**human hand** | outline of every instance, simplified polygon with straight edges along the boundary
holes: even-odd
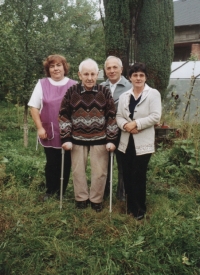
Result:
[[[44,128],[42,127],[37,130],[38,136],[40,139],[47,139],[47,134]]]
[[[106,146],[106,150],[109,152],[113,152],[116,148],[116,146],[112,143],[107,143]]]
[[[130,134],[132,130],[137,128],[137,125],[135,121],[131,121],[131,122],[126,123],[124,126],[125,131],[129,132]]]
[[[131,130],[130,133],[133,134],[138,134],[140,131],[137,130],[137,128],[135,128]]]
[[[72,146],[73,148],[72,143],[73,142],[66,142],[62,144],[62,148],[65,150],[72,150]]]

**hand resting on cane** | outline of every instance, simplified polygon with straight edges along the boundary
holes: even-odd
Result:
[[[106,146],[106,150],[109,152],[113,152],[116,148],[116,146],[112,143],[107,143]]]
[[[62,144],[62,148],[67,151],[68,150],[72,150],[72,143],[70,142],[66,142]]]

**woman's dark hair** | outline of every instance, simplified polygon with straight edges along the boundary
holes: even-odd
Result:
[[[59,62],[63,64],[64,70],[64,75],[66,76],[68,73],[69,69],[69,65],[66,60],[64,56],[56,54],[54,55],[49,55],[43,62],[44,70],[47,77],[51,77],[50,73],[49,72],[49,68],[52,63]]]
[[[143,72],[147,78],[147,76],[148,76],[146,67],[147,66],[143,63],[138,62],[136,63],[132,66],[131,67],[129,71],[129,77],[131,77],[133,73],[138,72]]]

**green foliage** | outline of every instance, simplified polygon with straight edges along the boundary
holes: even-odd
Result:
[[[19,183],[28,186],[35,181],[42,183],[44,182],[44,168],[45,160],[38,160],[38,154],[34,157],[30,155],[26,156],[22,156],[18,155],[18,151],[14,149],[13,150],[9,150],[9,152],[10,153],[4,154],[4,159],[5,157],[7,161],[6,165],[6,169],[5,171],[7,175],[5,181],[8,185],[11,178],[18,184]],[[10,142],[6,143],[5,142],[6,147],[10,146]]]
[[[191,173],[192,176],[198,180],[200,176],[200,172],[199,163],[200,158],[199,141],[194,140],[190,139],[191,140],[187,140],[175,141],[175,145],[173,149],[172,150],[169,160],[175,164],[175,165],[184,167],[186,174]]]
[[[191,53],[189,58],[187,59],[190,61],[198,61],[198,56],[194,54]]]
[[[13,0],[5,0],[4,4],[0,5],[0,33],[2,40],[0,47],[0,59],[1,65],[4,69],[0,77],[1,97],[7,97],[11,101],[20,103],[26,105],[34,86],[39,78],[44,77],[42,62],[48,55],[56,53],[65,55],[68,62],[71,63],[71,69],[70,76],[77,79],[78,64],[87,57],[91,57],[98,61],[102,66],[105,58],[104,37],[101,22],[95,18],[96,8],[94,4],[85,0],[77,1],[75,5],[73,1],[69,1],[53,0],[49,1],[45,0],[29,0],[25,1]]]
[[[115,1],[104,1],[105,13],[105,27],[106,51],[107,55],[111,54],[119,56],[123,58],[126,52],[126,50],[129,44],[130,32],[129,25],[130,17],[129,4],[129,0],[119,1],[113,0]]]
[[[9,102],[4,101],[2,102],[1,103],[1,107],[0,126],[0,131],[5,130],[5,132],[4,131],[1,133],[6,135],[7,132],[6,131],[11,132],[12,132],[13,129],[18,129],[22,130],[23,128],[23,111],[24,113],[23,107],[22,107],[18,104],[13,105],[13,104]],[[35,132],[35,127],[32,120],[31,116],[28,116],[29,129],[30,131],[34,130]],[[16,135],[16,131],[12,138],[16,139],[15,140],[20,138],[20,130],[17,134],[17,138],[15,135]],[[19,133],[19,137],[18,135]]]
[[[146,63],[149,72],[148,81],[149,85],[159,90],[163,96],[167,87],[171,71],[171,63],[173,60],[173,42],[174,35],[173,0],[155,0],[143,1],[143,6],[138,18],[137,27],[136,37],[137,41],[137,46],[136,61],[142,62]]]
[[[180,182],[184,183],[193,182],[199,184],[200,174],[199,162],[200,158],[199,141],[192,139],[188,139],[184,140],[180,140],[174,141],[173,147],[167,149],[162,145],[157,149],[157,153],[152,156],[149,167],[149,177],[150,181],[154,182],[156,181],[161,182],[164,184],[176,185]]]
[[[1,144],[0,153],[0,162],[2,161],[6,163],[6,170],[5,168],[6,176],[5,181],[8,185],[9,182],[14,180],[17,184],[22,182],[26,187],[35,182],[40,183],[44,180],[43,170],[44,166],[44,157],[41,149],[37,151],[33,150],[29,151],[28,149],[23,147],[22,139],[23,133],[23,108],[12,104],[3,102],[1,105],[0,128],[1,132],[0,140]],[[31,117],[29,117],[29,135],[30,139],[29,143],[34,149],[36,146],[36,132]],[[20,155],[18,149],[18,148],[20,148]]]
[[[43,14],[38,11],[40,11],[39,4],[40,1],[34,0],[24,1],[22,2],[9,0],[11,1],[5,1],[5,3],[0,6],[1,18],[1,26],[7,26],[7,28],[3,27],[0,28],[3,43],[1,45],[1,58],[4,69],[5,68],[4,72],[1,76],[0,82],[2,83],[2,87],[5,91],[5,93],[10,93],[13,101],[16,102],[16,99],[23,104],[26,103],[30,94],[30,90],[33,88],[34,82],[39,75],[41,66],[38,62],[42,57],[42,53],[43,49],[39,38],[41,29],[44,27],[45,23],[43,19]]]
[[[6,132],[6,135],[2,134],[0,138],[0,141],[2,145],[0,151],[0,162],[6,163],[6,167],[5,170],[6,176],[4,180],[5,184],[9,186],[15,182],[15,184],[21,184],[28,187],[32,185],[36,186],[38,183],[38,188],[40,184],[44,185],[44,171],[45,159],[41,149],[35,153],[32,149],[31,151],[23,147],[22,140],[22,130],[17,129],[13,129]],[[31,131],[29,135],[30,137],[30,145],[35,149],[36,141],[36,133]],[[19,152],[19,147],[20,149],[20,155]]]

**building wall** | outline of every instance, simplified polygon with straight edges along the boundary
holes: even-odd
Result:
[[[185,26],[175,27],[175,35],[174,44],[189,43],[200,43],[200,25],[195,25],[191,26]]]
[[[199,61],[200,59],[200,25],[193,25],[191,26],[183,26],[175,27],[174,49],[174,61],[184,61],[188,60],[191,56],[191,54],[196,56]]]
[[[200,59],[200,44],[192,44],[191,50],[191,54],[194,56],[196,56],[199,61]]]

